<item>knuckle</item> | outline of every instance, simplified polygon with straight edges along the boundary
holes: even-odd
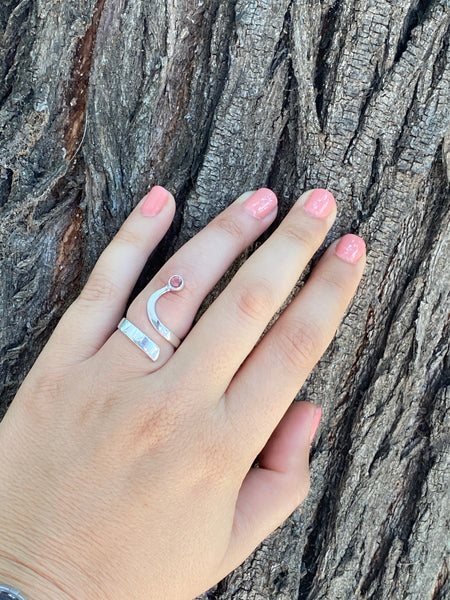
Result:
[[[292,321],[283,325],[278,338],[278,353],[285,369],[289,372],[297,372],[301,369],[309,369],[316,363],[321,354],[321,343],[322,335],[318,326],[315,325],[313,321],[308,322],[304,321]]]
[[[347,285],[345,281],[340,277],[338,273],[328,269],[323,269],[319,276],[319,281],[325,285],[326,287],[330,288],[332,293],[336,293],[337,292],[340,296],[347,292]]]
[[[150,408],[142,409],[142,411],[137,411],[129,426],[129,431],[131,438],[141,442],[144,446],[146,452],[169,445],[176,437],[177,432],[179,432],[181,415],[177,412],[173,410],[167,405],[157,405]]]
[[[273,293],[267,281],[257,280],[250,284],[246,284],[244,287],[240,288],[236,295],[235,303],[238,313],[248,319],[259,322],[268,319],[273,313],[273,303],[274,305]]]
[[[302,249],[306,247],[309,250],[315,250],[318,245],[319,241],[317,232],[310,228],[308,228],[303,225],[298,225],[294,223],[291,223],[282,228],[282,233],[288,240],[292,241]]]
[[[113,243],[119,242],[120,243],[129,246],[134,246],[141,250],[143,243],[142,245],[142,240],[140,236],[136,233],[129,229],[123,227],[119,229],[114,238]]]
[[[239,240],[245,237],[241,224],[237,221],[231,217],[225,214],[216,218],[215,222],[215,226],[220,230],[228,234],[232,237]]]
[[[119,434],[133,443],[135,448],[144,455],[155,451],[165,451],[176,452],[177,450],[174,446],[179,441],[180,433],[184,431],[186,415],[181,404],[176,403],[177,395],[171,395],[171,386],[164,387],[159,385],[149,389],[148,384],[139,384],[137,396],[141,399],[136,403],[132,403],[124,409],[122,418],[118,426]],[[111,412],[106,405],[105,412]]]
[[[116,301],[120,294],[120,290],[116,283],[105,273],[97,272],[94,271],[89,278],[88,281],[75,302],[92,304],[91,303],[101,302]]]

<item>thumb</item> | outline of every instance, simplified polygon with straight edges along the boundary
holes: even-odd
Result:
[[[250,470],[243,482],[237,500],[231,540],[224,562],[224,576],[244,561],[260,542],[278,527],[298,506],[308,495],[310,484],[309,461],[310,444],[318,427],[322,411],[320,407],[308,402],[295,402],[290,407],[269,439],[259,457],[259,466]]]

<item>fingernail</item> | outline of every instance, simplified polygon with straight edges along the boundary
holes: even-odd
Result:
[[[346,234],[339,242],[336,246],[335,250],[335,254],[344,261],[351,264],[356,264],[362,256],[364,254],[366,246],[364,240],[358,236],[353,234]]]
[[[169,198],[169,192],[164,188],[160,186],[154,186],[150,191],[145,197],[141,206],[141,213],[145,216],[153,217],[160,213],[163,208],[167,202]]]
[[[310,442],[311,444],[316,434],[320,421],[322,413],[322,409],[321,407],[317,407],[314,413],[311,427],[310,438]]]
[[[262,188],[257,191],[248,198],[242,205],[246,212],[258,219],[263,219],[273,211],[277,206],[277,198],[273,191],[266,188]]]
[[[325,218],[333,211],[335,204],[335,199],[332,193],[325,189],[315,189],[308,197],[303,207],[308,213],[317,218]]]

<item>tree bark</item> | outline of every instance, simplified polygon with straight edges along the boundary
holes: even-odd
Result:
[[[306,502],[237,570],[202,598],[215,599],[345,600],[349,599],[440,600],[450,597],[448,578],[449,452],[450,137],[448,133],[450,78],[449,44],[450,10],[449,0],[152,0],[4,0],[0,8],[0,205],[1,299],[0,366],[3,412],[63,312],[74,299],[101,251],[138,200],[154,184],[166,185],[175,195],[178,206],[176,220],[138,284],[139,290],[171,254],[243,191],[267,185],[278,194],[282,217],[304,189],[327,186],[338,198],[339,216],[325,244],[350,230],[364,236],[368,246],[368,263],[363,282],[332,344],[298,396],[323,405],[323,421],[311,455],[312,490]]]

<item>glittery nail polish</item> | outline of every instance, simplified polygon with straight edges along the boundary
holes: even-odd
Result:
[[[273,191],[263,188],[258,190],[244,201],[243,206],[244,210],[255,218],[262,219],[271,213],[277,207],[277,198]]]
[[[356,264],[362,256],[364,254],[366,246],[364,240],[358,236],[353,234],[347,234],[337,243],[335,250],[335,254],[341,259],[350,264]]]
[[[307,198],[303,206],[304,210],[313,216],[319,218],[326,218],[333,211],[335,204],[334,196],[327,189],[315,189]]]

